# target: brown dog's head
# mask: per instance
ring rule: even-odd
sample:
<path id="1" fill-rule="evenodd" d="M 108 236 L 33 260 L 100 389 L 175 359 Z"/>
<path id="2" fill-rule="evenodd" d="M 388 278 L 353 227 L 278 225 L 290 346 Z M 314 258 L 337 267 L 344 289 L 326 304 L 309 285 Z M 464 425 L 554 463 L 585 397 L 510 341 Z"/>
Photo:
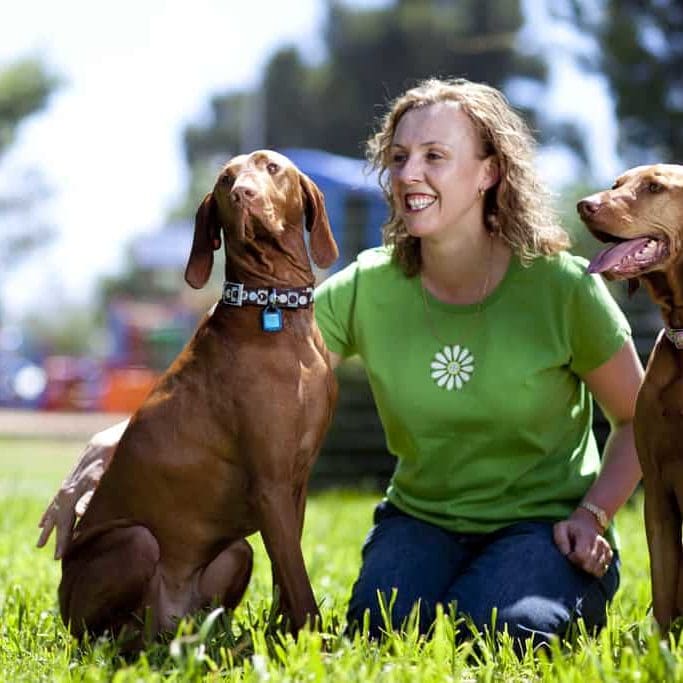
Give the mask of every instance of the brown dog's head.
<path id="1" fill-rule="evenodd" d="M 633 168 L 620 176 L 611 189 L 594 194 L 578 202 L 577 209 L 583 221 L 596 238 L 611 245 L 596 255 L 590 263 L 589 272 L 600 272 L 609 279 L 624 279 L 635 278 L 650 272 L 668 269 L 672 263 L 683 257 L 683 165 L 657 164 Z"/>
<path id="2" fill-rule="evenodd" d="M 338 258 L 338 250 L 331 231 L 321 191 L 306 175 L 299 171 L 289 159 L 278 153 L 268 150 L 259 150 L 250 154 L 234 157 L 220 172 L 212 192 L 206 195 L 196 214 L 193 243 L 185 274 L 186 281 L 194 288 L 201 288 L 208 281 L 213 265 L 213 252 L 221 246 L 221 233 L 234 244 L 249 242 L 256 244 L 261 240 L 268 240 L 272 243 L 284 242 L 288 236 L 287 231 L 300 231 L 305 217 L 307 228 L 310 232 L 310 251 L 314 262 L 321 268 L 328 268 Z"/>

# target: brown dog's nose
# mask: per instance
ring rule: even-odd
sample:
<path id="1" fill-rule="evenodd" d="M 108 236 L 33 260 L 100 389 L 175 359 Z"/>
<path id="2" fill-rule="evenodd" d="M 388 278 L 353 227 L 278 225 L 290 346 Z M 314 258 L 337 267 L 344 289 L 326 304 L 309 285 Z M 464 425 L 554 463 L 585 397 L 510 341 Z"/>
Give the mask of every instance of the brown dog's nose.
<path id="1" fill-rule="evenodd" d="M 246 184 L 237 184 L 232 188 L 231 196 L 233 201 L 238 204 L 242 203 L 247 204 L 256 196 L 256 192 L 254 188 Z"/>
<path id="2" fill-rule="evenodd" d="M 593 215 L 599 210 L 600 204 L 598 201 L 587 199 L 585 199 L 578 202 L 577 207 L 579 214 L 583 217 L 587 217 Z"/>

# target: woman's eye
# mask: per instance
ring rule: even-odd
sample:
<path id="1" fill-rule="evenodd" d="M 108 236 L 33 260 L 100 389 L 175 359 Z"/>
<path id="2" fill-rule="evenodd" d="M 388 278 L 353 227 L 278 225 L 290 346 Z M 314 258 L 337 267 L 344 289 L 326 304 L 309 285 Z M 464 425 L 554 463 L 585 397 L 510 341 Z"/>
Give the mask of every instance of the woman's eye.
<path id="1" fill-rule="evenodd" d="M 274 175 L 280 169 L 279 165 L 273 162 L 269 162 L 266 167 L 269 174 Z"/>
<path id="2" fill-rule="evenodd" d="M 391 163 L 394 164 L 400 164 L 406 161 L 406 155 L 401 153 L 396 153 L 391 156 Z"/>
<path id="3" fill-rule="evenodd" d="M 439 160 L 443 157 L 440 153 L 431 151 L 427 153 L 427 159 L 432 161 L 435 160 Z"/>

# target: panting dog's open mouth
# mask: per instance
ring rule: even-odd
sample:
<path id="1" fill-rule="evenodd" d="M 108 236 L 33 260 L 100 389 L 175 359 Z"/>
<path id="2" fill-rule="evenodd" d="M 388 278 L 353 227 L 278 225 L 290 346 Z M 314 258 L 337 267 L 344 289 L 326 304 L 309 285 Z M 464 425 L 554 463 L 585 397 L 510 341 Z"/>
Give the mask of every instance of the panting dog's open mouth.
<path id="1" fill-rule="evenodd" d="M 611 242 L 610 246 L 600 251 L 591 261 L 588 267 L 588 273 L 602 273 L 619 279 L 635 277 L 653 268 L 665 260 L 669 254 L 668 241 L 663 237 L 648 236 L 625 240 L 616 237 L 605 233 L 594 233 L 596 237 L 606 242 Z"/>

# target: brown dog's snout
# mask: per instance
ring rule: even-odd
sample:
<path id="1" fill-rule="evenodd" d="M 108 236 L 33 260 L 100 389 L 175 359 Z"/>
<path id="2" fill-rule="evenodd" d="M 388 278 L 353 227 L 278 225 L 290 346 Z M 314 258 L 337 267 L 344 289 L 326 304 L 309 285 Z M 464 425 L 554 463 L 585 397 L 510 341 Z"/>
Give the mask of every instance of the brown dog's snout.
<path id="1" fill-rule="evenodd" d="M 597 212 L 600 207 L 600 202 L 596 200 L 588 198 L 590 199 L 584 199 L 578 202 L 577 207 L 578 212 L 580 216 L 584 218 L 589 217 L 593 215 Z"/>
<path id="2" fill-rule="evenodd" d="M 257 193 L 255 187 L 248 183 L 243 181 L 235 184 L 232 189 L 231 194 L 232 200 L 237 204 L 249 204 L 255 198 Z"/>

